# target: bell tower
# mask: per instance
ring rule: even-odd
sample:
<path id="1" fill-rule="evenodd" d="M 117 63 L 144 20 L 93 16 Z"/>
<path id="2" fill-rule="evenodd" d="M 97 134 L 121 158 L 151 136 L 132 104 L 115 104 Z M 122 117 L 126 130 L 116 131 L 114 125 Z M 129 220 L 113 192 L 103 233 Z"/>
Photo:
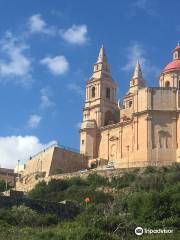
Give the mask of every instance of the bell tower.
<path id="1" fill-rule="evenodd" d="M 137 90 L 141 88 L 145 87 L 145 82 L 142 75 L 141 67 L 139 61 L 137 61 L 134 71 L 134 73 L 131 79 L 130 83 L 130 87 L 129 92 L 132 93 Z"/>
<path id="2" fill-rule="evenodd" d="M 83 122 L 81 126 L 80 133 L 81 140 L 80 147 L 80 152 L 93 157 L 97 156 L 97 136 L 98 130 L 102 127 L 106 125 L 112 124 L 118 121 L 118 107 L 116 99 L 116 84 L 112 79 L 110 71 L 110 67 L 107 61 L 107 57 L 106 56 L 104 47 L 102 46 L 100 49 L 98 57 L 96 62 L 93 67 L 93 72 L 91 78 L 87 81 L 86 88 L 86 92 L 85 103 L 83 111 Z M 94 148 L 90 150 L 89 148 Z"/>

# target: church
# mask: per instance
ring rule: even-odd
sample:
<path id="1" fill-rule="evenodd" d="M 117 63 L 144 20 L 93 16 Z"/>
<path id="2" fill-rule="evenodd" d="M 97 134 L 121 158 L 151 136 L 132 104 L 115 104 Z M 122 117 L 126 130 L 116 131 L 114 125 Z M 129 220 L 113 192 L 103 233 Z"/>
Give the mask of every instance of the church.
<path id="1" fill-rule="evenodd" d="M 123 102 L 117 101 L 116 91 L 117 87 L 116 82 L 112 78 L 104 47 L 101 47 L 97 61 L 93 67 L 93 72 L 91 77 L 86 84 L 86 94 L 83 112 L 83 119 L 80 130 L 80 153 L 89 157 L 90 161 L 99 162 L 104 161 L 118 168 L 145 167 L 150 165 L 154 166 L 163 165 L 169 165 L 176 162 L 180 162 L 180 46 L 179 43 L 172 52 L 172 60 L 161 72 L 159 78 L 159 86 L 155 87 L 147 87 L 141 69 L 140 63 L 137 61 L 132 78 L 130 79 L 129 88 L 123 99 Z"/>

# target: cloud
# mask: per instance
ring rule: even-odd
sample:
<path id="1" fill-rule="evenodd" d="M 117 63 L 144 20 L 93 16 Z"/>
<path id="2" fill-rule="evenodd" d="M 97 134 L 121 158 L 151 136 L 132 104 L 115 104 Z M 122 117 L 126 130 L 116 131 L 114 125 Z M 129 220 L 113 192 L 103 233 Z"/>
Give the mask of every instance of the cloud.
<path id="1" fill-rule="evenodd" d="M 130 13 L 133 15 L 137 14 L 136 13 L 136 11 L 142 11 L 149 15 L 153 16 L 157 14 L 155 8 L 156 10 L 156 5 L 157 3 L 155 1 L 151 0 L 137 0 L 133 2 L 130 6 L 131 10 L 134 10 Z"/>
<path id="2" fill-rule="evenodd" d="M 51 73 L 55 75 L 59 75 L 63 74 L 67 72 L 69 68 L 69 64 L 67 60 L 64 56 L 57 56 L 53 58 L 49 57 L 47 57 L 41 60 L 40 63 L 47 66 Z"/>
<path id="3" fill-rule="evenodd" d="M 50 35 L 55 35 L 56 33 L 56 28 L 52 26 L 47 26 L 47 24 L 43 19 L 41 15 L 42 14 L 35 14 L 31 16 L 28 21 L 28 26 L 30 33 L 34 34 L 35 33 L 42 33 Z"/>
<path id="4" fill-rule="evenodd" d="M 38 115 L 34 114 L 35 115 L 30 115 L 28 122 L 28 127 L 31 128 L 37 128 L 39 125 L 42 119 L 42 117 Z"/>
<path id="5" fill-rule="evenodd" d="M 80 45 L 86 43 L 88 39 L 87 36 L 87 27 L 84 23 L 83 25 L 72 25 L 72 27 L 64 31 L 62 30 L 60 30 L 60 34 L 64 40 L 68 42 L 69 43 L 74 44 L 78 44 Z"/>
<path id="6" fill-rule="evenodd" d="M 25 49 L 26 51 L 29 47 L 28 45 L 14 37 L 11 32 L 7 32 L 4 38 L 0 41 L 1 53 L 2 56 L 0 60 L 0 73 L 1 77 L 15 77 L 17 78 L 17 82 L 24 83 L 24 84 L 32 80 L 31 77 L 30 73 L 31 67 L 31 62 L 29 58 L 25 55 Z"/>
<path id="7" fill-rule="evenodd" d="M 137 0 L 134 2 L 134 6 L 136 6 L 138 8 L 142 9 L 146 9 L 147 7 L 148 0 Z"/>
<path id="8" fill-rule="evenodd" d="M 81 128 L 82 122 L 77 122 L 75 126 L 75 128 L 79 130 Z"/>
<path id="9" fill-rule="evenodd" d="M 74 83 L 71 83 L 67 85 L 68 89 L 73 91 L 79 95 L 84 96 L 84 91 L 81 86 L 78 85 Z"/>
<path id="10" fill-rule="evenodd" d="M 134 43 L 128 47 L 127 50 L 127 62 L 123 68 L 122 69 L 122 70 L 127 71 L 132 71 L 134 68 L 137 61 L 138 59 L 142 66 L 143 65 L 144 65 L 147 60 L 146 61 L 145 55 L 145 51 L 142 46 L 142 45 L 138 43 Z"/>
<path id="11" fill-rule="evenodd" d="M 134 69 L 137 61 L 138 59 L 142 67 L 143 73 L 144 75 L 149 77 L 150 76 L 155 77 L 160 73 L 160 69 L 158 67 L 151 63 L 147 56 L 147 53 L 144 48 L 140 43 L 132 43 L 127 49 L 127 55 L 126 53 L 127 58 L 127 62 L 121 69 L 126 72 L 131 73 Z"/>
<path id="12" fill-rule="evenodd" d="M 50 98 L 51 94 L 52 96 L 50 89 L 48 87 L 44 87 L 46 88 L 42 88 L 40 91 L 41 95 L 40 99 L 41 97 L 40 107 L 42 108 L 46 108 L 50 107 L 55 106 L 55 104 Z"/>
<path id="13" fill-rule="evenodd" d="M 39 139 L 35 136 L 9 136 L 5 137 L 0 137 L 0 163 L 1 167 L 14 168 L 16 164 L 17 166 L 17 161 L 20 159 L 21 163 L 28 159 L 31 156 L 46 148 L 51 145 L 55 143 L 55 141 L 51 141 L 51 142 L 45 144 L 41 143 Z"/>

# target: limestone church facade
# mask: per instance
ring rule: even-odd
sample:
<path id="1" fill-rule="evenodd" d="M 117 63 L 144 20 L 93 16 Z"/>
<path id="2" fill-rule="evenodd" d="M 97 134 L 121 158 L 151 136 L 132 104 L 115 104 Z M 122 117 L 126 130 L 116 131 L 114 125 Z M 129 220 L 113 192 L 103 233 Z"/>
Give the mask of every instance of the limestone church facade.
<path id="1" fill-rule="evenodd" d="M 124 96 L 123 102 L 117 101 L 116 91 L 117 86 L 111 75 L 110 69 L 105 52 L 104 47 L 101 47 L 97 61 L 94 65 L 92 77 L 87 81 L 85 102 L 83 112 L 83 120 L 80 131 L 80 152 L 90 157 L 91 160 L 104 160 L 112 164 L 116 167 L 124 168 L 131 167 L 141 167 L 149 165 L 168 165 L 175 162 L 180 162 L 180 46 L 178 44 L 172 53 L 172 60 L 162 71 L 159 78 L 159 87 L 147 87 L 138 61 L 136 65 L 133 76 L 130 81 L 128 92 Z"/>

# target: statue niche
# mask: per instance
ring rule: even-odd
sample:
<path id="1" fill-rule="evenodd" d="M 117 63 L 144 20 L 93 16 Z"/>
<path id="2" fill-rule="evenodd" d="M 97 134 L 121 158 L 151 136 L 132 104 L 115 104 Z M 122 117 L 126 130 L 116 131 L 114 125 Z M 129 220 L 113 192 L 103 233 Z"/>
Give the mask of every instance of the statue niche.
<path id="1" fill-rule="evenodd" d="M 170 136 L 169 132 L 167 131 L 161 130 L 158 132 L 159 138 L 159 147 L 162 148 L 168 148 L 168 139 Z"/>
<path id="2" fill-rule="evenodd" d="M 111 146 L 111 150 L 110 155 L 111 160 L 115 160 L 116 158 L 116 144 L 114 144 Z"/>

